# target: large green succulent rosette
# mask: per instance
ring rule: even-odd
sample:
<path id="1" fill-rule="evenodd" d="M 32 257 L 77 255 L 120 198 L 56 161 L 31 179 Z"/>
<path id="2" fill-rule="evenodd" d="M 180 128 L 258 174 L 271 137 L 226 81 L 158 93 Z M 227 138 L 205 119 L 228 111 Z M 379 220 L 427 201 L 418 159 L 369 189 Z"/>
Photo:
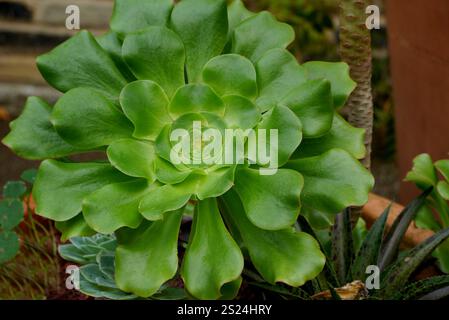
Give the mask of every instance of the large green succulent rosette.
<path id="1" fill-rule="evenodd" d="M 251 13 L 238 0 L 229 5 L 220 0 L 183 0 L 175 5 L 169 0 L 117 0 L 111 22 L 111 32 L 97 38 L 84 30 L 36 61 L 46 81 L 64 94 L 53 107 L 37 97 L 29 97 L 22 115 L 11 124 L 11 132 L 2 142 L 25 159 L 43 160 L 33 190 L 38 214 L 56 221 L 65 238 L 93 233 L 116 234 L 118 242 L 116 253 L 116 284 L 122 290 L 143 297 L 150 297 L 179 272 L 190 295 L 204 300 L 235 296 L 239 288 L 245 259 L 249 260 L 266 281 L 271 283 L 282 282 L 292 286 L 299 286 L 320 274 L 325 262 L 317 241 L 293 226 L 299 214 L 335 214 L 348 206 L 365 204 L 374 179 L 356 160 L 364 157 L 363 130 L 351 127 L 338 113 L 355 86 L 344 63 L 310 62 L 302 65 L 285 49 L 295 38 L 291 27 L 277 21 L 269 12 Z M 260 175 L 265 164 L 258 160 L 230 165 L 188 165 L 173 162 L 170 153 L 174 148 L 169 135 L 177 128 L 189 130 L 193 120 L 210 129 L 278 129 L 278 167 L 275 174 Z M 196 204 L 190 238 L 182 262 L 178 261 L 178 234 L 187 203 Z M 108 161 L 76 162 L 70 156 L 94 151 L 103 153 Z"/>

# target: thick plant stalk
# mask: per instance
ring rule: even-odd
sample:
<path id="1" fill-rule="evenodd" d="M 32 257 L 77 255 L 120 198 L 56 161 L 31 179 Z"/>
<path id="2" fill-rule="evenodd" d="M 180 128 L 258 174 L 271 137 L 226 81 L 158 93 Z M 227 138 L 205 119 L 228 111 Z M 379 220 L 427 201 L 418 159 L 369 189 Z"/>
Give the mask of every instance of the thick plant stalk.
<path id="1" fill-rule="evenodd" d="M 346 105 L 349 111 L 349 122 L 356 127 L 365 129 L 365 139 L 366 153 L 365 158 L 361 160 L 363 165 L 370 170 L 371 162 L 371 148 L 373 125 L 373 106 L 371 86 L 372 67 L 371 44 L 371 36 L 370 31 L 366 25 L 366 9 L 368 5 L 368 0 L 340 0 L 340 53 L 342 60 L 346 62 L 350 67 L 350 73 L 352 78 L 357 84 L 356 88 L 349 98 Z M 351 213 L 351 219 L 354 227 L 362 213 L 362 208 L 352 208 Z"/>
<path id="2" fill-rule="evenodd" d="M 371 52 L 371 38 L 370 31 L 366 25 L 366 20 L 367 16 L 365 10 L 369 4 L 367 0 L 341 0 L 340 5 L 340 52 L 342 60 L 346 62 L 350 67 L 350 71 L 352 79 L 357 82 L 357 86 L 347 102 L 347 106 L 349 110 L 349 122 L 356 127 L 366 129 L 365 142 L 367 152 L 365 157 L 362 161 L 365 167 L 369 169 L 371 164 L 371 147 L 373 124 L 373 106 L 371 86 L 372 67 Z"/>

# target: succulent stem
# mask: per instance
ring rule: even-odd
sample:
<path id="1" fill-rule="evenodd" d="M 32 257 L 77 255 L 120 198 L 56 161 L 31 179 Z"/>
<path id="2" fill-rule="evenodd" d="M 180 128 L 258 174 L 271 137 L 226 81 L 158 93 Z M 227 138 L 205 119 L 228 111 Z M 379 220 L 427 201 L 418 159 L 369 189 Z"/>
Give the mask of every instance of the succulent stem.
<path id="1" fill-rule="evenodd" d="M 365 139 L 365 144 L 367 151 L 366 155 L 362 162 L 365 167 L 369 169 L 371 164 L 371 147 L 373 123 L 373 106 L 371 86 L 372 67 L 371 54 L 371 38 L 370 31 L 366 26 L 366 15 L 365 11 L 368 5 L 368 0 L 340 0 L 340 53 L 342 60 L 346 62 L 350 67 L 350 71 L 352 79 L 357 82 L 357 86 L 347 102 L 349 113 L 349 121 L 352 125 L 366 130 Z"/>

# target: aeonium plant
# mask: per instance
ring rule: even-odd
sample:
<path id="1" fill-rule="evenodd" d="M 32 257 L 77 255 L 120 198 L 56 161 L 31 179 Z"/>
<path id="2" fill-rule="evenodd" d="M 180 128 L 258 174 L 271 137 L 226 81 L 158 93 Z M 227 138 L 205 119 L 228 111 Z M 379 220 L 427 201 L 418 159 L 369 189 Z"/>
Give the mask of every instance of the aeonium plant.
<path id="1" fill-rule="evenodd" d="M 320 213 L 334 214 L 348 206 L 365 204 L 374 179 L 356 160 L 364 157 L 363 130 L 351 127 L 337 112 L 356 85 L 349 77 L 347 65 L 340 63 L 311 62 L 301 65 L 285 48 L 295 39 L 291 26 L 278 22 L 269 12 L 251 13 L 238 0 L 227 6 L 224 0 L 183 0 L 175 5 L 169 0 L 116 0 L 110 32 L 97 38 L 84 30 L 37 60 L 38 68 L 49 84 L 64 93 L 53 108 L 37 97 L 29 98 L 22 115 L 11 124 L 11 133 L 2 141 L 23 158 L 42 160 L 33 192 L 39 214 L 55 221 L 66 237 L 85 235 L 93 231 L 105 234 L 115 233 L 118 241 L 115 257 L 115 280 L 119 289 L 143 297 L 149 297 L 178 272 L 178 233 L 186 205 L 194 203 L 195 207 L 189 241 L 179 271 L 189 294 L 196 298 L 209 299 L 235 296 L 240 286 L 244 259 L 248 259 L 267 282 L 299 286 L 317 276 L 323 268 L 325 260 L 317 242 L 309 235 L 293 228 L 298 215 Z M 74 162 L 70 156 L 94 151 L 104 153 L 108 161 Z M 229 151 L 234 151 L 230 161 L 223 161 Z"/>

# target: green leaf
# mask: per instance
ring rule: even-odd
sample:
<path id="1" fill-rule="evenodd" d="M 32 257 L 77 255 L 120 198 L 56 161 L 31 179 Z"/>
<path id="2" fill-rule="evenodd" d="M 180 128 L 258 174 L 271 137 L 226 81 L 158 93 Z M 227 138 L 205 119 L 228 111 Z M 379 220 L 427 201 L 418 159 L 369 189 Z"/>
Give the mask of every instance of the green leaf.
<path id="1" fill-rule="evenodd" d="M 374 178 L 360 163 L 344 150 L 337 149 L 333 149 L 319 156 L 289 161 L 287 168 L 295 169 L 303 175 L 304 179 L 304 189 L 301 195 L 301 199 L 304 206 L 314 208 L 320 211 L 330 213 L 336 213 L 340 212 L 347 207 L 364 205 L 368 200 L 368 194 L 374 185 Z"/>
<path id="2" fill-rule="evenodd" d="M 22 197 L 26 192 L 27 188 L 24 182 L 20 181 L 9 181 L 4 185 L 3 190 L 3 197 L 6 198 L 14 198 L 18 199 Z"/>
<path id="3" fill-rule="evenodd" d="M 175 276 L 178 266 L 177 249 L 178 235 L 183 211 L 179 211 L 168 214 L 164 220 L 152 223 L 147 229 L 138 228 L 135 232 L 138 236 L 126 243 L 119 245 L 116 251 L 116 282 L 119 288 L 127 292 L 130 292 L 142 297 L 148 297 L 156 293 L 163 283 Z"/>
<path id="4" fill-rule="evenodd" d="M 433 253 L 433 255 L 438 261 L 438 266 L 445 274 L 449 273 L 449 240 L 447 240 L 437 247 Z"/>
<path id="5" fill-rule="evenodd" d="M 22 201 L 19 199 L 4 199 L 0 201 L 0 227 L 4 230 L 11 230 L 18 226 L 23 219 L 24 215 L 24 207 Z"/>
<path id="6" fill-rule="evenodd" d="M 246 57 L 255 62 L 261 58 L 267 51 L 277 48 L 285 48 L 295 39 L 295 33 L 293 29 L 290 25 L 283 23 L 277 21 L 271 13 L 265 11 L 257 14 L 247 19 L 235 27 L 232 39 L 232 52 L 237 53 Z"/>
<path id="7" fill-rule="evenodd" d="M 416 300 L 423 296 L 436 290 L 442 288 L 449 286 L 449 276 L 445 275 L 446 276 L 437 276 L 415 282 L 408 285 L 404 288 L 399 291 L 391 300 Z"/>
<path id="8" fill-rule="evenodd" d="M 137 296 L 124 292 L 114 287 L 112 281 L 102 279 L 103 276 L 97 265 L 93 264 L 88 265 L 80 267 L 80 291 L 86 295 L 97 298 L 103 298 L 115 300 L 127 300 L 136 299 Z M 99 284 L 99 283 L 104 284 L 106 283 L 110 286 L 104 286 Z"/>
<path id="9" fill-rule="evenodd" d="M 254 66 L 251 61 L 244 57 L 236 54 L 225 54 L 211 59 L 204 67 L 202 75 L 203 81 L 216 91 L 220 96 L 229 95 L 239 95 L 251 99 L 255 98 L 258 92 L 256 71 Z"/>
<path id="10" fill-rule="evenodd" d="M 220 196 L 229 190 L 234 184 L 236 166 L 233 167 L 226 167 L 220 168 L 213 170 L 208 171 L 207 173 L 199 172 L 194 173 L 190 178 L 185 181 L 189 189 L 194 190 L 194 193 L 200 201 L 209 198 L 214 198 Z"/>
<path id="11" fill-rule="evenodd" d="M 74 262 L 80 264 L 86 264 L 96 260 L 94 260 L 96 256 L 95 254 L 87 256 L 86 255 L 84 251 L 71 244 L 67 244 L 63 245 L 60 245 L 58 248 L 59 255 L 66 261 Z"/>
<path id="12" fill-rule="evenodd" d="M 116 241 L 113 236 L 109 235 L 95 234 L 94 236 L 88 237 L 75 237 L 70 240 L 73 245 L 82 250 L 88 254 L 93 254 L 96 256 L 104 249 L 111 250 L 115 250 L 117 245 L 116 246 Z"/>
<path id="13" fill-rule="evenodd" d="M 440 173 L 442 174 L 445 179 L 449 182 L 449 160 L 440 160 L 436 162 L 435 161 L 435 166 Z"/>
<path id="14" fill-rule="evenodd" d="M 37 170 L 33 168 L 34 169 L 29 169 L 24 171 L 21 175 L 21 179 L 30 184 L 34 184 L 36 178 L 37 172 Z"/>
<path id="15" fill-rule="evenodd" d="M 276 174 L 268 176 L 261 175 L 259 170 L 244 168 L 237 169 L 234 189 L 242 201 L 248 219 L 257 227 L 267 230 L 278 230 L 287 228 L 294 224 L 299 214 L 301 205 L 300 200 L 301 193 L 303 186 L 303 180 L 300 174 L 292 170 L 280 169 Z"/>
<path id="16" fill-rule="evenodd" d="M 241 0 L 234 0 L 228 7 L 228 20 L 229 28 L 228 37 L 228 41 L 232 39 L 232 37 L 235 27 L 237 27 L 241 22 L 254 15 L 256 14 L 252 12 L 245 8 L 245 6 Z"/>
<path id="17" fill-rule="evenodd" d="M 449 183 L 445 181 L 439 181 L 437 185 L 437 189 L 439 194 L 446 200 L 449 201 Z"/>
<path id="18" fill-rule="evenodd" d="M 299 230 L 308 234 L 318 241 L 321 250 L 326 258 L 326 262 L 324 267 L 323 272 L 328 282 L 337 286 L 342 286 L 338 279 L 336 272 L 332 263 L 332 259 L 328 256 L 324 246 L 325 242 L 321 241 L 319 234 L 325 232 L 328 238 L 330 238 L 329 226 L 324 230 L 318 230 L 315 233 L 314 227 L 308 222 L 309 218 L 302 215 L 300 215 L 297 222 L 299 227 Z"/>
<path id="19" fill-rule="evenodd" d="M 87 87 L 101 91 L 107 97 L 114 100 L 117 98 L 126 81 L 106 51 L 102 49 L 93 36 L 88 31 L 81 31 L 76 35 L 63 43 L 54 49 L 49 53 L 42 55 L 37 58 L 37 65 L 41 73 L 47 82 L 61 92 L 66 92 L 74 88 L 81 87 Z"/>
<path id="20" fill-rule="evenodd" d="M 191 174 L 191 170 L 181 171 L 176 168 L 169 162 L 159 157 L 157 157 L 155 161 L 155 173 L 158 181 L 164 184 L 177 184 L 183 181 Z"/>
<path id="21" fill-rule="evenodd" d="M 364 142 L 364 138 L 365 130 L 363 129 L 353 127 L 340 116 L 336 113 L 335 113 L 330 131 L 321 137 L 309 139 L 305 138 L 295 153 L 294 158 L 304 158 L 318 156 L 333 148 L 343 149 L 357 159 L 362 159 L 366 153 Z"/>
<path id="22" fill-rule="evenodd" d="M 194 121 L 201 122 L 202 128 L 211 128 L 218 129 L 222 132 L 224 132 L 226 125 L 222 119 L 221 113 L 220 115 L 208 112 L 200 112 L 198 113 L 191 113 L 185 114 L 175 120 L 171 127 L 171 130 L 182 129 L 189 131 L 195 129 Z"/>
<path id="23" fill-rule="evenodd" d="M 135 81 L 136 79 L 124 60 L 122 56 L 122 41 L 118 37 L 116 33 L 110 31 L 105 34 L 96 38 L 98 43 L 109 55 L 114 62 L 117 67 L 127 81 Z"/>
<path id="24" fill-rule="evenodd" d="M 301 216 L 304 216 L 313 228 L 314 230 L 319 231 L 323 231 L 329 234 L 329 230 L 332 225 L 334 224 L 335 220 L 335 214 L 331 214 L 323 212 L 321 212 L 315 209 L 306 207 L 303 207 L 301 211 Z"/>
<path id="25" fill-rule="evenodd" d="M 379 257 L 378 265 L 381 270 L 385 270 L 395 259 L 401 243 L 405 234 L 409 227 L 419 210 L 423 205 L 426 199 L 429 195 L 433 189 L 429 189 L 412 201 L 400 214 L 396 219 L 390 229 L 388 233 L 383 241 L 381 253 Z"/>
<path id="26" fill-rule="evenodd" d="M 223 115 L 225 110 L 224 103 L 209 86 L 202 84 L 191 84 L 180 88 L 175 94 L 169 106 L 169 113 L 175 118 L 188 113 L 195 113 L 204 112 L 215 113 Z"/>
<path id="27" fill-rule="evenodd" d="M 371 265 L 377 265 L 383 238 L 387 219 L 391 209 L 391 205 L 387 208 L 386 208 L 381 217 L 377 219 L 368 232 L 365 238 L 362 243 L 362 245 L 355 258 L 353 264 L 351 268 L 351 274 L 354 280 L 355 279 L 365 280 L 366 276 L 366 268 Z"/>
<path id="28" fill-rule="evenodd" d="M 233 186 L 235 167 L 230 168 L 224 167 L 208 173 L 196 172 L 192 173 L 186 180 L 178 184 L 172 185 L 166 185 L 155 188 L 148 193 L 142 201 L 138 209 L 146 219 L 153 221 L 162 219 L 165 212 L 176 210 L 184 207 L 191 197 L 195 195 L 201 200 L 217 197 L 228 191 Z"/>
<path id="29" fill-rule="evenodd" d="M 331 129 L 334 116 L 334 111 L 332 103 L 332 99 L 330 82 L 326 80 L 312 80 L 304 83 L 294 90 L 285 98 L 280 103 L 289 107 L 298 117 L 303 125 L 303 133 L 306 138 L 311 138 L 323 136 L 325 134 Z"/>
<path id="30" fill-rule="evenodd" d="M 415 223 L 418 228 L 426 229 L 431 230 L 435 232 L 441 229 L 442 228 L 440 224 L 435 218 L 434 214 L 432 210 L 428 204 L 426 204 L 419 209 L 417 214 L 415 218 Z"/>
<path id="31" fill-rule="evenodd" d="M 230 95 L 222 97 L 222 99 L 225 105 L 225 111 L 224 120 L 226 123 L 228 129 L 250 129 L 256 126 L 259 122 L 261 118 L 261 115 L 257 107 L 249 100 L 243 97 L 236 95 Z"/>
<path id="32" fill-rule="evenodd" d="M 117 246 L 117 242 L 114 236 L 110 235 L 107 235 L 98 234 L 86 239 L 91 241 L 103 251 L 103 250 L 110 251 L 115 251 L 115 250 Z M 74 240 L 73 238 L 72 241 Z"/>
<path id="33" fill-rule="evenodd" d="M 20 244 L 18 235 L 16 233 L 9 231 L 4 231 L 0 233 L 0 264 L 2 264 L 14 258 L 18 252 L 20 248 Z"/>
<path id="34" fill-rule="evenodd" d="M 133 127 L 130 121 L 109 101 L 100 94 L 93 90 L 88 88 L 78 88 L 69 91 L 64 96 L 59 99 L 54 108 L 51 117 L 51 121 L 59 135 L 65 140 L 71 144 L 80 148 L 88 149 L 92 149 L 108 145 L 114 141 L 132 136 Z"/>
<path id="35" fill-rule="evenodd" d="M 105 288 L 112 289 L 117 289 L 117 288 L 113 280 L 114 279 L 111 279 L 105 274 L 101 271 L 98 264 L 87 264 L 89 265 L 85 265 L 80 268 L 80 275 L 86 279 L 87 281 L 91 283 Z"/>
<path id="36" fill-rule="evenodd" d="M 137 228 L 141 223 L 143 218 L 138 210 L 141 199 L 151 190 L 150 184 L 144 180 L 136 180 L 130 182 L 111 184 L 104 187 L 84 198 L 83 205 L 83 213 L 87 223 L 97 232 L 105 234 L 109 234 L 124 226 L 132 228 Z"/>
<path id="37" fill-rule="evenodd" d="M 334 106 L 336 109 L 343 107 L 351 93 L 356 87 L 356 82 L 351 79 L 349 66 L 345 63 L 341 62 L 330 62 L 312 61 L 304 64 L 303 66 L 307 71 L 309 79 L 327 79 L 331 84 Z"/>
<path id="38" fill-rule="evenodd" d="M 66 221 L 76 216 L 81 210 L 83 199 L 90 194 L 106 185 L 114 183 L 129 181 L 131 178 L 124 175 L 107 164 L 93 163 L 65 163 L 52 160 L 46 160 L 41 164 L 33 190 L 33 195 L 36 202 L 36 212 L 42 216 L 57 221 Z"/>
<path id="39" fill-rule="evenodd" d="M 84 218 L 82 212 L 72 219 L 65 221 L 56 222 L 55 225 L 57 230 L 61 232 L 61 241 L 64 242 L 73 237 L 80 237 L 91 236 L 97 233 L 92 229 L 90 227 L 86 222 Z"/>
<path id="40" fill-rule="evenodd" d="M 236 193 L 232 190 L 223 196 L 227 210 L 227 215 L 235 222 L 243 238 L 245 246 L 248 250 L 252 262 L 258 271 L 263 277 L 267 281 L 272 284 L 278 282 L 282 282 L 297 287 L 314 278 L 322 271 L 325 264 L 325 257 L 321 252 L 318 242 L 309 235 L 302 232 L 296 232 L 292 229 L 288 229 L 276 231 L 268 231 L 258 228 L 246 218 L 242 205 Z"/>
<path id="41" fill-rule="evenodd" d="M 103 251 L 98 254 L 96 258 L 100 271 L 104 274 L 110 279 L 114 279 L 115 271 L 115 252 L 114 252 Z"/>
<path id="42" fill-rule="evenodd" d="M 59 253 L 63 259 L 80 264 L 85 265 L 83 264 L 97 263 L 98 255 L 102 252 L 108 252 L 113 254 L 117 246 L 117 242 L 113 236 L 109 235 L 104 235 L 96 234 L 89 237 L 74 237 L 70 239 L 71 243 L 72 244 L 60 245 L 58 249 Z M 78 215 L 82 217 L 82 214 Z"/>
<path id="43" fill-rule="evenodd" d="M 165 217 L 164 213 L 180 209 L 185 206 L 192 196 L 192 191 L 181 184 L 175 185 L 165 185 L 156 187 L 149 192 L 141 201 L 138 210 L 147 220 L 154 221 L 161 220 Z"/>
<path id="44" fill-rule="evenodd" d="M 50 121 L 50 117 L 52 108 L 42 99 L 35 97 L 28 98 L 23 111 L 20 117 L 10 123 L 11 131 L 1 142 L 6 145 L 21 157 L 31 160 L 40 160 L 48 158 L 58 158 L 80 152 L 80 150 L 64 141 L 57 133 Z"/>
<path id="45" fill-rule="evenodd" d="M 262 120 L 258 126 L 258 152 L 260 152 L 264 145 L 267 153 L 270 149 L 270 162 L 277 156 L 277 164 L 276 168 L 281 167 L 286 163 L 287 163 L 291 156 L 301 143 L 302 139 L 302 123 L 294 113 L 289 108 L 282 106 L 277 106 L 265 113 Z M 258 154 L 258 163 L 263 166 L 267 165 L 266 161 L 261 161 L 261 155 Z M 263 141 L 263 135 L 259 130 L 266 129 L 266 134 L 265 136 L 268 141 Z M 273 129 L 277 137 L 273 142 L 271 132 Z M 270 169 L 272 164 L 270 163 Z"/>
<path id="46" fill-rule="evenodd" d="M 449 237 L 449 228 L 437 233 L 411 250 L 405 255 L 391 266 L 381 280 L 381 290 L 377 293 L 388 299 L 396 294 L 398 290 L 404 287 L 411 275 L 434 250 L 439 245 Z"/>
<path id="47" fill-rule="evenodd" d="M 138 79 L 151 80 L 157 83 L 164 89 L 168 96 L 172 96 L 177 89 L 185 84 L 184 74 L 185 54 L 184 44 L 176 33 L 165 27 L 152 27 L 140 32 L 127 35 L 123 43 L 122 54 L 127 64 Z"/>
<path id="48" fill-rule="evenodd" d="M 332 260 L 334 264 L 334 267 L 340 283 L 345 283 L 352 278 L 350 274 L 350 268 L 354 258 L 354 248 L 352 230 L 350 209 L 346 208 L 343 212 L 336 215 L 334 226 L 332 228 Z"/>
<path id="49" fill-rule="evenodd" d="M 352 233 L 353 235 L 353 240 L 354 244 L 355 252 L 358 252 L 362 245 L 362 243 L 366 237 L 368 230 L 366 222 L 361 218 L 359 218 L 354 228 Z"/>
<path id="50" fill-rule="evenodd" d="M 170 163 L 171 163 L 171 157 L 172 145 L 170 140 L 171 136 L 172 128 L 173 125 L 166 125 L 162 130 L 158 137 L 156 138 L 155 145 L 156 154 L 163 159 Z M 189 114 L 186 116 L 201 116 L 198 114 Z M 175 166 L 179 168 L 179 165 Z"/>
<path id="51" fill-rule="evenodd" d="M 256 103 L 262 111 L 266 111 L 275 106 L 296 88 L 302 84 L 307 80 L 305 69 L 301 66 L 299 64 L 296 59 L 291 53 L 284 49 L 275 49 L 269 51 L 263 55 L 256 65 L 258 87 L 259 89 L 259 96 Z"/>
<path id="52" fill-rule="evenodd" d="M 201 72 L 205 64 L 212 58 L 220 54 L 225 46 L 228 32 L 227 8 L 225 0 L 183 0 L 175 6 L 171 18 L 171 27 L 181 38 L 185 46 L 186 56 L 187 72 L 189 83 L 198 82 L 201 76 Z"/>
<path id="53" fill-rule="evenodd" d="M 153 223 L 153 222 L 145 220 L 143 220 L 140 226 L 136 229 L 126 228 L 128 227 L 121 228 L 114 232 L 118 244 L 123 245 L 129 244 L 137 241 L 142 233 L 150 227 Z"/>
<path id="54" fill-rule="evenodd" d="M 152 143 L 130 139 L 124 139 L 122 140 L 117 140 L 110 145 L 107 150 L 108 159 L 113 166 L 122 172 L 129 176 L 147 179 L 150 182 L 155 182 L 155 176 L 154 163 L 156 156 L 154 148 Z"/>
<path id="55" fill-rule="evenodd" d="M 112 30 L 118 34 L 123 38 L 126 34 L 138 31 L 146 28 L 149 26 L 163 26 L 168 23 L 173 4 L 173 0 L 115 0 L 115 4 L 112 15 L 110 25 Z"/>
<path id="56" fill-rule="evenodd" d="M 125 114 L 131 121 L 134 125 L 135 129 L 133 135 L 136 138 L 154 140 L 158 135 L 165 125 L 171 121 L 167 108 L 169 103 L 169 100 L 161 87 L 153 81 L 148 81 L 143 80 L 130 83 L 124 88 L 120 96 L 120 103 Z"/>
<path id="57" fill-rule="evenodd" d="M 221 289 L 221 296 L 220 300 L 235 300 L 239 292 L 243 280 L 241 276 L 235 280 L 226 284 L 225 283 Z"/>
<path id="58" fill-rule="evenodd" d="M 406 176 L 405 180 L 415 183 L 418 187 L 422 189 L 426 189 L 437 184 L 438 179 L 437 178 L 437 174 L 432 161 L 430 155 L 426 154 L 421 154 L 416 157 L 413 161 L 413 167 L 411 171 Z"/>
<path id="59" fill-rule="evenodd" d="M 201 299 L 217 299 L 222 295 L 221 290 L 224 285 L 238 279 L 243 269 L 244 261 L 240 249 L 227 230 L 219 213 L 217 204 L 215 199 L 207 199 L 209 200 L 200 201 L 197 205 L 194 217 L 191 236 L 184 258 L 181 273 L 187 290 L 194 296 Z"/>

